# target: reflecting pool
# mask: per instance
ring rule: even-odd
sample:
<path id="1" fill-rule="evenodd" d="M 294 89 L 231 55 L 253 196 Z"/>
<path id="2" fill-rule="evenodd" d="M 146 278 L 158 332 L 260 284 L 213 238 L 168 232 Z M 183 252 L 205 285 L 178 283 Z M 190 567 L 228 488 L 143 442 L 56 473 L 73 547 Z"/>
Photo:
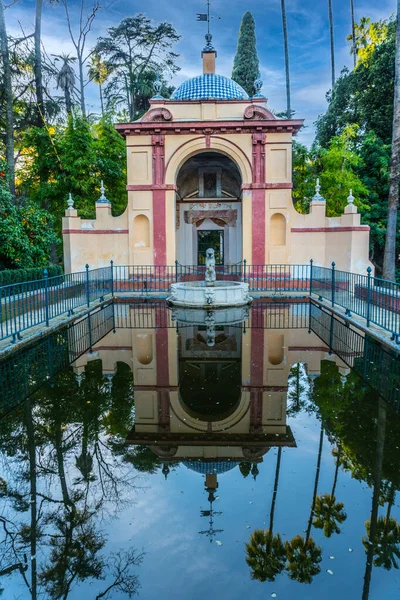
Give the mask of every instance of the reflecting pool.
<path id="1" fill-rule="evenodd" d="M 125 599 L 137 593 L 143 599 L 212 600 L 277 599 L 379 600 L 400 598 L 400 502 L 400 414 L 379 395 L 380 387 L 370 388 L 371 373 L 389 379 L 384 369 L 372 361 L 365 341 L 361 351 L 341 337 L 339 357 L 332 352 L 341 328 L 327 324 L 323 314 L 311 313 L 309 303 L 257 303 L 244 316 L 198 315 L 193 319 L 169 310 L 163 302 L 115 304 L 9 358 L 0 368 L 3 417 L 0 421 L 0 596 L 8 599 Z M 396 389 L 397 377 L 388 387 Z"/>

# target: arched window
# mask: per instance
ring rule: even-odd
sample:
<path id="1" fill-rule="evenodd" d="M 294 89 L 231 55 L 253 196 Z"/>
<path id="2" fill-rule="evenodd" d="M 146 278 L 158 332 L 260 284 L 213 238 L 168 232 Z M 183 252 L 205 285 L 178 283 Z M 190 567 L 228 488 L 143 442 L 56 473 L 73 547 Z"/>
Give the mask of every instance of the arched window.
<path id="1" fill-rule="evenodd" d="M 284 246 L 286 243 L 286 220 L 284 215 L 280 213 L 276 213 L 271 216 L 270 223 L 270 244 L 273 246 Z"/>
<path id="2" fill-rule="evenodd" d="M 146 216 L 141 214 L 134 218 L 133 227 L 133 244 L 136 249 L 143 248 L 148 248 L 150 245 L 150 224 L 149 220 Z"/>
<path id="3" fill-rule="evenodd" d="M 282 363 L 284 358 L 284 336 L 280 334 L 272 334 L 268 336 L 268 360 L 271 365 L 278 365 Z"/>
<path id="4" fill-rule="evenodd" d="M 152 334 L 148 333 L 141 333 L 136 335 L 136 354 L 138 362 L 143 365 L 148 365 L 152 362 L 153 358 L 153 338 Z"/>

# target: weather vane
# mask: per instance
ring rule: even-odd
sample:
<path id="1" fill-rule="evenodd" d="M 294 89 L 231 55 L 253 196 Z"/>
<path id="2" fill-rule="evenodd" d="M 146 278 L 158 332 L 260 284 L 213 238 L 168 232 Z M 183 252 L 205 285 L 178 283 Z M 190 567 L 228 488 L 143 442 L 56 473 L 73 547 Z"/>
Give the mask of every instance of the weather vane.
<path id="1" fill-rule="evenodd" d="M 204 50 L 214 50 L 211 42 L 212 38 L 212 34 L 210 32 L 210 19 L 222 19 L 218 16 L 210 16 L 210 8 L 211 4 L 210 0 L 207 0 L 207 13 L 196 13 L 196 20 L 199 21 L 207 22 L 207 33 L 205 37 L 206 39 L 206 45 Z"/>

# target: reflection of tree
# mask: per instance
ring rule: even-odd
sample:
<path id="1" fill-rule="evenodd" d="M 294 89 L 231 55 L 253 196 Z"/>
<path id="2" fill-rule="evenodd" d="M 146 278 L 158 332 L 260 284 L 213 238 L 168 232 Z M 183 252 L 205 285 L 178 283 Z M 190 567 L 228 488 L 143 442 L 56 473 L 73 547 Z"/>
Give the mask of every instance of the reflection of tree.
<path id="1" fill-rule="evenodd" d="M 260 581 L 274 581 L 277 575 L 282 572 L 285 567 L 286 559 L 286 555 L 285 546 L 279 534 L 274 534 L 273 530 L 275 507 L 278 487 L 281 459 L 282 448 L 278 447 L 277 460 L 270 515 L 269 529 L 265 530 L 257 529 L 251 534 L 249 543 L 246 544 L 246 561 L 251 569 L 251 577 Z"/>
<path id="2" fill-rule="evenodd" d="M 343 523 L 346 520 L 347 516 L 344 510 L 344 503 L 336 501 L 335 493 L 338 476 L 338 471 L 340 463 L 340 446 L 339 449 L 336 453 L 336 462 L 334 478 L 331 493 L 318 496 L 317 495 L 315 507 L 315 518 L 313 522 L 314 527 L 321 529 L 323 529 L 325 536 L 329 538 L 334 533 L 339 534 L 341 530 L 338 525 Z"/>
<path id="3" fill-rule="evenodd" d="M 322 551 L 321 547 L 317 545 L 311 536 L 311 531 L 316 503 L 318 485 L 322 453 L 324 429 L 321 421 L 319 445 L 316 472 L 314 484 L 313 496 L 308 524 L 305 537 L 298 535 L 293 538 L 290 542 L 286 542 L 286 547 L 288 563 L 288 569 L 290 578 L 301 583 L 311 583 L 314 576 L 320 572 L 320 568 L 319 564 L 322 559 Z"/>
<path id="4" fill-rule="evenodd" d="M 307 374 L 306 368 L 304 364 L 299 362 L 291 367 L 289 374 L 287 399 L 288 403 L 287 414 L 289 416 L 293 416 L 299 413 L 307 406 L 310 390 L 309 380 Z"/>
<path id="5" fill-rule="evenodd" d="M 103 376 L 100 363 L 96 361 L 89 364 L 79 381 L 71 369 L 67 369 L 36 394 L 35 404 L 29 399 L 25 402 L 24 411 L 16 414 L 14 419 L 0 422 L 0 447 L 7 455 L 7 480 L 0 479 L 0 497 L 8 497 L 12 508 L 21 514 L 16 520 L 4 522 L 5 539 L 0 557 L 0 571 L 4 574 L 19 569 L 29 590 L 30 596 L 35 599 L 45 590 L 46 598 L 67 598 L 74 584 L 89 579 L 107 578 L 109 584 L 97 597 L 110 599 L 113 589 L 131 595 L 138 589 L 137 577 L 133 570 L 142 559 L 135 551 L 117 552 L 106 558 L 101 552 L 106 540 L 99 526 L 104 514 L 114 514 L 124 503 L 124 491 L 132 489 L 134 478 L 128 465 L 124 466 L 124 457 L 114 452 L 114 445 L 121 444 L 132 423 L 133 391 L 131 370 L 118 366 L 114 384 Z M 23 521 L 28 510 L 30 515 L 29 525 Z M 31 560 L 23 558 L 28 549 Z M 77 468 L 81 477 L 74 477 Z M 39 556 L 44 557 L 39 566 Z M 126 403 L 122 408 L 123 395 Z M 26 572 L 26 562 L 30 570 Z"/>

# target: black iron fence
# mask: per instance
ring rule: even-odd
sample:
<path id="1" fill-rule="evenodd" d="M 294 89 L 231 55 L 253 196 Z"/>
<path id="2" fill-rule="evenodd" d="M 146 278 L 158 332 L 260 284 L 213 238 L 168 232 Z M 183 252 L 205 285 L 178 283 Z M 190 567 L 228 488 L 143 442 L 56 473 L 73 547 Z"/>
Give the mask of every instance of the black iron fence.
<path id="1" fill-rule="evenodd" d="M 142 265 L 114 265 L 111 260 L 110 266 L 91 270 L 87 266 L 84 272 L 49 277 L 44 273 L 44 279 L 0 287 L 0 340 L 11 337 L 14 341 L 20 337 L 22 332 L 34 326 L 42 324 L 49 325 L 50 320 L 66 313 L 71 314 L 78 308 L 109 295 L 128 293 L 145 297 L 153 293 L 167 295 L 173 283 L 204 280 L 205 266 L 180 265 L 176 260 L 174 265 L 164 266 Z M 373 277 L 370 268 L 365 275 L 336 270 L 334 262 L 331 268 L 317 266 L 312 261 L 306 265 L 248 265 L 245 260 L 237 265 L 216 265 L 216 278 L 220 281 L 225 280 L 242 281 L 248 284 L 250 293 L 263 293 L 282 296 L 298 293 L 316 295 L 322 300 L 344 308 L 349 316 L 353 313 L 366 319 L 367 327 L 372 323 L 392 333 L 393 340 L 400 341 L 400 284 Z"/>

